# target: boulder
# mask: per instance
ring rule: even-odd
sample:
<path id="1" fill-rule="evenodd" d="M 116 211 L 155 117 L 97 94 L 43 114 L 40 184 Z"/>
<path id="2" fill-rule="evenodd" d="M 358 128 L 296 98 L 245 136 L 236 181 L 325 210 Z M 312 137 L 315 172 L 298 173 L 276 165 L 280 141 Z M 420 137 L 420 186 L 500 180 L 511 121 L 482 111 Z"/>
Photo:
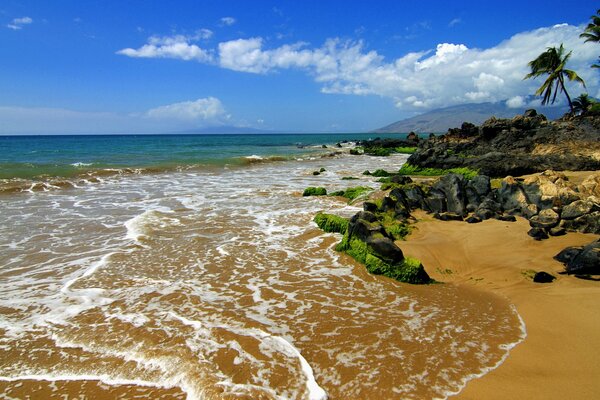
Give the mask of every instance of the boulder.
<path id="1" fill-rule="evenodd" d="M 455 174 L 448 174 L 440 178 L 440 180 L 433 185 L 433 188 L 442 193 L 446 200 L 447 211 L 457 214 L 464 215 L 465 213 L 466 200 L 465 185 L 465 179 L 463 175 Z"/>
<path id="2" fill-rule="evenodd" d="M 392 175 L 390 178 L 390 182 L 397 184 L 404 185 L 408 184 L 413 182 L 413 181 L 409 176 L 403 175 Z"/>
<path id="3" fill-rule="evenodd" d="M 425 209 L 425 198 L 426 196 L 422 188 L 416 185 L 412 185 L 404 189 L 404 192 L 407 198 L 410 208 L 418 208 Z"/>
<path id="4" fill-rule="evenodd" d="M 472 215 L 465 219 L 466 222 L 471 224 L 474 223 L 478 223 L 482 222 L 482 219 L 476 216 L 476 215 Z"/>
<path id="5" fill-rule="evenodd" d="M 589 214 L 586 214 L 572 220 L 563 220 L 561 226 L 565 228 L 568 231 L 576 231 L 584 233 L 589 233 L 600 234 L 600 211 L 596 211 Z"/>
<path id="6" fill-rule="evenodd" d="M 501 186 L 497 192 L 498 200 L 504 210 L 517 208 L 522 210 L 528 208 L 529 201 L 525 192 L 520 184 L 512 177 L 508 175 L 502 182 Z"/>
<path id="7" fill-rule="evenodd" d="M 378 209 L 378 205 L 372 202 L 366 201 L 363 204 L 363 210 L 368 212 L 373 213 L 377 211 Z"/>
<path id="8" fill-rule="evenodd" d="M 428 194 L 424 201 L 424 207 L 425 211 L 442 213 L 447 211 L 447 207 L 446 198 L 443 192 L 436 189 L 431 189 Z"/>
<path id="9" fill-rule="evenodd" d="M 482 220 L 486 220 L 492 218 L 494 218 L 497 214 L 496 212 L 490 209 L 484 208 L 480 208 L 476 210 L 475 215 L 478 218 Z"/>
<path id="10" fill-rule="evenodd" d="M 390 238 L 384 237 L 371 237 L 366 240 L 367 244 L 372 253 L 381 259 L 391 264 L 396 264 L 400 263 L 404 260 L 404 256 L 401 250 Z"/>
<path id="11" fill-rule="evenodd" d="M 533 282 L 538 283 L 549 283 L 553 282 L 556 278 L 552 275 L 546 272 L 542 271 L 538 272 L 537 271 L 533 278 Z"/>
<path id="12" fill-rule="evenodd" d="M 560 252 L 555 258 L 565 264 L 565 269 L 568 274 L 596 275 L 600 274 L 600 239 L 581 248 L 571 247 Z"/>
<path id="13" fill-rule="evenodd" d="M 566 234 L 567 232 L 565 228 L 560 226 L 558 226 L 550 229 L 549 228 L 548 234 L 551 236 L 562 236 Z"/>
<path id="14" fill-rule="evenodd" d="M 526 233 L 534 239 L 539 241 L 541 240 L 548 239 L 548 234 L 543 229 L 539 228 L 532 228 Z"/>
<path id="15" fill-rule="evenodd" d="M 560 217 L 554 210 L 550 209 L 546 209 L 541 211 L 536 215 L 530 218 L 529 222 L 531 227 L 536 228 L 549 229 L 557 226 L 560 221 Z"/>
<path id="16" fill-rule="evenodd" d="M 600 210 L 600 206 L 591 201 L 587 200 L 577 200 L 565 206 L 562 211 L 561 216 L 562 219 L 574 219 L 590 213 L 596 211 Z"/>
<path id="17" fill-rule="evenodd" d="M 463 219 L 462 215 L 451 212 L 444 212 L 442 213 L 435 213 L 433 217 L 440 220 L 445 221 L 462 221 Z"/>
<path id="18" fill-rule="evenodd" d="M 516 221 L 516 217 L 514 215 L 506 214 L 500 214 L 502 215 L 497 215 L 496 218 L 498 220 L 506 222 L 514 222 Z"/>
<path id="19" fill-rule="evenodd" d="M 557 204 L 562 205 L 566 205 L 579 199 L 579 195 L 575 190 L 575 185 L 571 184 L 568 179 L 563 173 L 547 170 L 542 173 L 526 178 L 523 183 L 524 189 L 531 203 L 535 204 L 540 208 L 549 208 Z"/>
<path id="20" fill-rule="evenodd" d="M 596 172 L 587 177 L 577 188 L 577 189 L 583 196 L 587 197 L 591 196 L 600 197 L 600 172 Z"/>

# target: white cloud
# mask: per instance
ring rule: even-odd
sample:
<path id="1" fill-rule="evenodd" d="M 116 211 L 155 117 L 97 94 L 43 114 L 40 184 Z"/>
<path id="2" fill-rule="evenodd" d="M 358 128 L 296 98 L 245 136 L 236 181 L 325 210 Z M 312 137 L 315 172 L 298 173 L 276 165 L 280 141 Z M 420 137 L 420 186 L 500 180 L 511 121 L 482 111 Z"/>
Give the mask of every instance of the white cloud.
<path id="1" fill-rule="evenodd" d="M 222 25 L 229 26 L 233 25 L 236 23 L 236 19 L 232 17 L 224 17 L 220 19 Z"/>
<path id="2" fill-rule="evenodd" d="M 448 24 L 449 27 L 453 27 L 457 25 L 462 23 L 462 20 L 459 18 L 453 18 Z"/>
<path id="3" fill-rule="evenodd" d="M 12 22 L 6 25 L 9 28 L 14 30 L 18 30 L 22 29 L 23 26 L 26 25 L 33 23 L 33 19 L 29 17 L 25 16 L 27 17 L 17 18 L 13 19 Z"/>
<path id="4" fill-rule="evenodd" d="M 203 38 L 207 38 L 211 36 L 212 32 L 208 30 L 202 30 L 191 37 L 179 35 L 163 37 L 153 36 L 148 39 L 148 43 L 137 49 L 130 48 L 120 49 L 117 53 L 125 56 L 137 58 L 168 58 L 185 60 L 186 61 L 193 60 L 201 62 L 208 62 L 212 61 L 212 56 L 210 52 L 201 48 L 192 42 Z"/>
<path id="5" fill-rule="evenodd" d="M 510 108 L 521 108 L 525 106 L 526 105 L 526 101 L 524 97 L 522 96 L 514 96 L 506 101 L 506 105 Z"/>
<path id="6" fill-rule="evenodd" d="M 454 43 L 439 43 L 434 52 L 427 50 L 407 54 L 397 59 L 388 61 L 375 51 L 368 51 L 362 42 L 343 41 L 339 39 L 329 39 L 320 47 L 310 47 L 305 43 L 288 44 L 269 49 L 265 45 L 265 41 L 259 37 L 233 40 L 219 43 L 216 51 L 204 50 L 190 43 L 190 38 L 179 36 L 167 38 L 151 38 L 148 44 L 136 50 L 130 49 L 120 50 L 120 54 L 141 57 L 165 57 L 195 60 L 206 63 L 214 62 L 223 68 L 242 72 L 263 74 L 286 69 L 298 69 L 306 71 L 314 80 L 322 85 L 321 92 L 354 95 L 375 95 L 390 98 L 398 108 L 411 111 L 470 102 L 491 102 L 512 99 L 510 104 L 517 104 L 517 97 L 531 95 L 541 85 L 541 80 L 522 80 L 528 72 L 528 63 L 548 47 L 564 44 L 565 48 L 573 50 L 568 67 L 577 71 L 585 80 L 590 94 L 597 95 L 600 91 L 600 78 L 596 72 L 588 67 L 597 60 L 597 48 L 595 44 L 584 42 L 578 37 L 584 27 L 563 24 L 519 33 L 495 46 L 485 49 L 469 48 L 466 44 Z M 575 96 L 584 89 L 572 82 L 568 87 Z"/>
<path id="7" fill-rule="evenodd" d="M 149 110 L 143 115 L 146 117 L 156 119 L 176 120 L 192 122 L 196 121 L 201 122 L 208 122 L 215 123 L 228 118 L 224 108 L 220 100 L 213 97 L 208 97 L 195 100 L 176 103 L 158 107 Z"/>

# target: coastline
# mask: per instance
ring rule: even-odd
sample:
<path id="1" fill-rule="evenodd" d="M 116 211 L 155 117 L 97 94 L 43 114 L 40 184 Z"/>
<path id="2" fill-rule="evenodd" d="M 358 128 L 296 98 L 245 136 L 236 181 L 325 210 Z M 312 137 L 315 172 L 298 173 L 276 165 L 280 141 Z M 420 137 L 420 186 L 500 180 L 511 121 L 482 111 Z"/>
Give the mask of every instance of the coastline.
<path id="1" fill-rule="evenodd" d="M 551 258 L 565 247 L 586 244 L 598 238 L 598 235 L 574 233 L 540 242 L 532 239 L 526 234 L 529 227 L 527 220 L 520 218 L 515 222 L 488 220 L 478 224 L 435 220 L 423 212 L 418 212 L 414 232 L 399 244 L 406 255 L 420 258 L 432 278 L 455 285 L 467 285 L 505 297 L 514 305 L 526 325 L 527 335 L 525 340 L 512 349 L 504 362 L 500 366 L 481 377 L 469 381 L 461 392 L 450 398 L 457 399 L 490 399 L 521 398 L 538 399 L 565 398 L 576 399 L 593 398 L 600 395 L 600 383 L 595 378 L 600 366 L 600 350 L 590 342 L 600 330 L 600 315 L 596 312 L 600 306 L 600 288 L 596 282 L 578 279 L 572 276 L 556 275 L 564 266 Z M 546 271 L 558 277 L 552 284 L 537 284 L 525 275 L 527 270 Z"/>

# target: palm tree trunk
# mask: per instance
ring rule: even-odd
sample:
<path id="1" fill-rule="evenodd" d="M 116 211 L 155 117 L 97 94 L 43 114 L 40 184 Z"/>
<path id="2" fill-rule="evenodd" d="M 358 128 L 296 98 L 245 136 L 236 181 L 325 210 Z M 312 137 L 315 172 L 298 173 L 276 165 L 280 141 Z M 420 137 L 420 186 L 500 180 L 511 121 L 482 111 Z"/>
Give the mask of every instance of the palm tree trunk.
<path id="1" fill-rule="evenodd" d="M 572 102 L 570 97 L 567 91 L 564 83 L 564 79 L 562 75 L 559 75 L 559 81 L 561 85 L 562 91 L 564 92 L 567 99 L 571 114 L 574 114 L 574 110 Z"/>

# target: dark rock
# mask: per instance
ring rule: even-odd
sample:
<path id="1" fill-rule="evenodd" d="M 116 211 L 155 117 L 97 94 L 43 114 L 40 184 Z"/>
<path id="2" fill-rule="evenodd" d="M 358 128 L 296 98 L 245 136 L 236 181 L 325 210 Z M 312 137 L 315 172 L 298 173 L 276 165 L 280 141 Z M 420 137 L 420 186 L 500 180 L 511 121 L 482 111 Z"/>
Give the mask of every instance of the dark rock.
<path id="1" fill-rule="evenodd" d="M 447 211 L 446 198 L 443 192 L 436 189 L 430 189 L 428 196 L 424 200 L 424 207 L 425 211 L 432 212 L 437 212 L 439 213 Z"/>
<path id="2" fill-rule="evenodd" d="M 377 211 L 378 209 L 378 205 L 372 202 L 365 201 L 363 204 L 363 210 L 368 212 L 373 213 Z"/>
<path id="3" fill-rule="evenodd" d="M 537 271 L 533 278 L 533 282 L 538 283 L 549 283 L 553 282 L 556 278 L 552 275 L 546 272 L 542 271 L 538 272 Z"/>
<path id="4" fill-rule="evenodd" d="M 457 214 L 464 215 L 465 213 L 466 200 L 465 185 L 465 179 L 463 175 L 453 174 L 449 174 L 439 178 L 441 179 L 432 186 L 444 195 L 446 202 L 447 211 Z"/>
<path id="5" fill-rule="evenodd" d="M 415 185 L 409 188 L 405 188 L 404 192 L 406 195 L 410 208 L 418 208 L 425 209 L 424 201 L 425 199 L 425 194 L 421 187 Z"/>
<path id="6" fill-rule="evenodd" d="M 534 117 L 538 115 L 536 110 L 534 109 L 529 109 L 525 111 L 523 115 L 525 117 Z"/>
<path id="7" fill-rule="evenodd" d="M 478 195 L 483 198 L 489 194 L 491 190 L 491 183 L 490 177 L 483 175 L 476 175 L 472 180 L 468 182 L 468 187 L 473 188 Z"/>
<path id="8" fill-rule="evenodd" d="M 590 213 L 594 211 L 599 211 L 600 207 L 591 201 L 587 200 L 577 200 L 565 206 L 562 211 L 561 216 L 562 219 L 574 219 Z"/>
<path id="9" fill-rule="evenodd" d="M 526 233 L 530 236 L 536 240 L 541 240 L 548 239 L 548 234 L 543 229 L 539 228 L 532 228 Z"/>
<path id="10" fill-rule="evenodd" d="M 389 196 L 396 200 L 396 202 L 401 204 L 400 205 L 405 209 L 410 210 L 411 206 L 410 201 L 406 192 L 402 189 L 399 188 L 395 188 L 390 192 Z"/>
<path id="11" fill-rule="evenodd" d="M 382 199 L 381 210 L 381 211 L 386 212 L 395 209 L 397 201 L 398 200 L 396 200 L 390 196 L 387 196 Z"/>
<path id="12" fill-rule="evenodd" d="M 484 208 L 479 208 L 481 209 L 476 210 L 475 215 L 478 218 L 482 220 L 486 220 L 492 218 L 493 218 L 498 214 L 492 210 Z"/>
<path id="13" fill-rule="evenodd" d="M 387 262 L 391 264 L 396 264 L 401 263 L 404 259 L 403 253 L 399 247 L 390 239 L 385 237 L 383 238 L 375 238 L 371 237 L 366 240 L 368 246 L 372 253 Z"/>
<path id="14" fill-rule="evenodd" d="M 586 214 L 572 220 L 563 220 L 562 225 L 566 230 L 571 231 L 576 231 L 585 233 L 589 233 L 600 234 L 600 211 L 596 211 L 589 214 Z"/>
<path id="15" fill-rule="evenodd" d="M 500 214 L 502 215 L 497 215 L 496 218 L 498 220 L 506 222 L 515 222 L 516 220 L 516 219 L 514 215 L 504 214 Z"/>
<path id="16" fill-rule="evenodd" d="M 434 218 L 444 221 L 463 221 L 463 216 L 452 212 L 444 212 L 442 213 L 436 213 L 434 214 Z"/>
<path id="17" fill-rule="evenodd" d="M 567 233 L 565 228 L 558 226 L 557 227 L 551 228 L 548 232 L 550 236 L 562 236 L 566 234 Z"/>
<path id="18" fill-rule="evenodd" d="M 568 274 L 587 274 L 596 275 L 600 274 L 600 239 L 581 248 L 575 247 L 570 247 L 565 249 L 555 256 L 554 258 L 561 262 L 565 263 L 565 269 Z"/>
<path id="19" fill-rule="evenodd" d="M 472 215 L 465 219 L 466 222 L 471 224 L 473 223 L 477 223 L 482 222 L 482 219 L 474 215 Z"/>
<path id="20" fill-rule="evenodd" d="M 559 252 L 556 256 L 555 254 L 554 259 L 565 264 L 569 263 L 571 261 L 578 255 L 583 251 L 583 247 L 568 247 Z"/>
<path id="21" fill-rule="evenodd" d="M 390 177 L 390 182 L 397 184 L 404 185 L 408 184 L 413 182 L 413 181 L 409 176 L 401 175 L 394 175 Z"/>
<path id="22" fill-rule="evenodd" d="M 368 222 L 374 222 L 378 221 L 376 215 L 371 212 L 364 211 L 356 214 L 352 217 L 350 223 L 354 222 L 358 220 L 364 220 Z"/>
<path id="23" fill-rule="evenodd" d="M 414 132 L 410 132 L 407 136 L 407 140 L 412 141 L 418 142 L 419 140 L 419 139 L 418 135 Z"/>
<path id="24" fill-rule="evenodd" d="M 560 221 L 560 217 L 556 212 L 551 209 L 546 209 L 541 211 L 536 215 L 530 218 L 529 222 L 531 227 L 536 228 L 549 229 L 557 226 Z"/>

